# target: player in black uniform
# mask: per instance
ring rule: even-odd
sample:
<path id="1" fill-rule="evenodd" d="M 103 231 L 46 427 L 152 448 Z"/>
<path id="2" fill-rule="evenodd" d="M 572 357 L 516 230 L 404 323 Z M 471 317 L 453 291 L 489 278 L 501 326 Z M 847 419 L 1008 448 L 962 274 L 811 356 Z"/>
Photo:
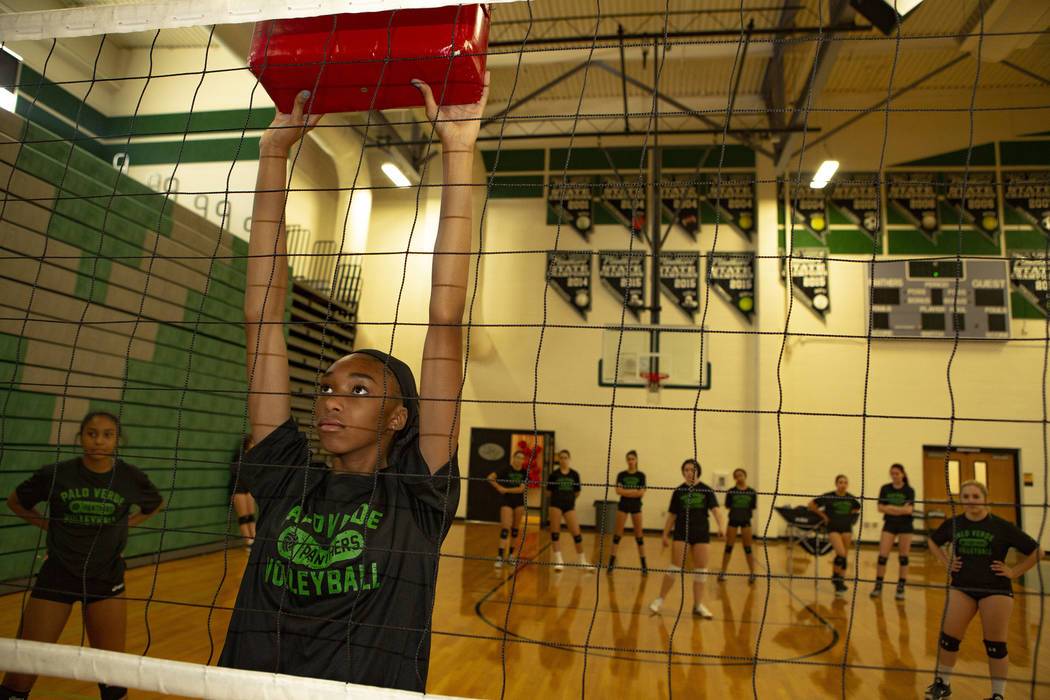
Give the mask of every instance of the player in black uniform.
<path id="1" fill-rule="evenodd" d="M 693 588 L 694 592 L 694 614 L 706 618 L 712 618 L 712 613 L 703 605 L 704 581 L 707 572 L 708 554 L 708 544 L 710 537 L 708 511 L 713 511 L 720 537 L 724 534 L 722 515 L 713 488 L 698 480 L 702 469 L 695 459 L 688 459 L 683 462 L 681 469 L 685 482 L 675 489 L 671 496 L 662 542 L 663 549 L 671 545 L 671 535 L 673 529 L 673 543 L 670 567 L 661 584 L 660 595 L 648 606 L 653 613 L 658 613 L 667 594 L 684 568 L 687 545 L 692 550 L 694 570 Z"/>
<path id="2" fill-rule="evenodd" d="M 832 579 L 836 595 L 841 595 L 848 589 L 843 580 L 845 575 L 854 519 L 860 510 L 860 502 L 847 491 L 848 478 L 840 473 L 835 480 L 836 490 L 827 492 L 809 503 L 809 508 L 819 514 L 823 519 L 829 535 L 829 540 L 835 552 Z"/>
<path id="3" fill-rule="evenodd" d="M 494 563 L 495 569 L 503 566 L 505 551 L 507 562 L 511 561 L 520 536 L 520 528 L 526 512 L 526 493 L 528 473 L 524 466 L 525 456 L 523 451 L 517 450 L 513 452 L 510 465 L 488 475 L 487 480 L 500 494 L 500 514 L 501 530 L 499 536 L 498 556 Z"/>
<path id="4" fill-rule="evenodd" d="M 750 572 L 748 583 L 753 584 L 755 580 L 755 573 L 752 549 L 752 530 L 751 521 L 753 512 L 757 506 L 757 492 L 746 485 L 747 473 L 742 467 L 733 471 L 735 486 L 726 492 L 725 506 L 728 511 L 728 525 L 726 533 L 726 544 L 718 580 L 724 582 L 727 578 L 727 569 L 738 531 L 742 537 L 745 556 Z"/>
<path id="5" fill-rule="evenodd" d="M 908 572 L 910 548 L 914 530 L 912 519 L 915 496 L 914 489 L 910 486 L 903 465 L 894 463 L 890 469 L 891 482 L 882 486 L 879 493 L 878 508 L 884 515 L 884 521 L 877 564 L 876 583 L 870 595 L 874 598 L 881 595 L 887 561 L 895 539 L 898 543 L 900 573 L 895 596 L 897 600 L 905 600 L 905 586 Z"/>
<path id="6" fill-rule="evenodd" d="M 245 540 L 246 545 L 250 548 L 254 541 L 255 535 L 255 523 L 256 505 L 248 487 L 247 480 L 241 476 L 241 464 L 243 457 L 251 448 L 254 444 L 251 434 L 243 435 L 238 453 L 230 464 L 231 478 L 232 501 L 237 517 L 240 531 Z"/>
<path id="7" fill-rule="evenodd" d="M 284 219 L 289 152 L 318 119 L 305 113 L 309 93 L 298 94 L 291 114 L 278 113 L 262 137 L 246 272 L 245 323 L 249 384 L 248 405 L 255 447 L 242 459 L 242 471 L 259 506 L 256 541 L 250 553 L 219 662 L 223 666 L 424 692 L 429 667 L 430 633 L 440 550 L 459 501 L 457 451 L 462 373 L 462 321 L 467 291 L 471 232 L 474 148 L 488 88 L 476 104 L 438 107 L 429 86 L 413 80 L 425 99 L 426 111 L 442 144 L 443 185 L 432 267 L 428 325 L 422 352 L 419 392 L 410 366 L 379 350 L 358 350 L 331 363 L 319 381 L 314 413 L 321 445 L 331 456 L 330 466 L 313 461 L 309 440 L 291 417 L 288 353 L 282 328 L 288 285 Z"/>
<path id="8" fill-rule="evenodd" d="M 638 470 L 638 456 L 636 450 L 629 450 L 625 456 L 627 469 L 618 473 L 616 481 L 616 492 L 620 497 L 608 568 L 609 573 L 613 571 L 619 544 L 623 534 L 627 515 L 631 515 L 635 538 L 638 548 L 641 566 L 641 572 L 643 576 L 648 573 L 644 543 L 643 521 L 641 512 L 642 498 L 646 489 L 646 478 L 644 473 Z"/>
<path id="9" fill-rule="evenodd" d="M 85 629 L 92 647 L 112 651 L 124 652 L 126 632 L 126 600 L 123 594 L 125 565 L 122 555 L 130 527 L 138 525 L 161 509 L 162 497 L 145 473 L 116 456 L 121 429 L 115 415 L 101 410 L 89 413 L 81 422 L 79 440 L 83 453 L 81 457 L 43 467 L 11 492 L 6 504 L 16 515 L 47 532 L 47 554 L 25 608 L 18 634 L 19 639 L 56 643 L 76 601 L 81 603 Z M 0 687 L 0 698 L 26 698 L 36 680 L 36 675 L 7 672 Z M 127 696 L 126 688 L 99 684 L 102 700 L 116 700 Z M 41 502 L 48 504 L 46 516 L 35 507 Z"/>
<path id="10" fill-rule="evenodd" d="M 581 489 L 579 473 L 570 468 L 571 456 L 569 450 L 564 449 L 558 452 L 559 468 L 552 471 L 548 478 L 546 488 L 549 500 L 549 519 L 555 572 L 564 569 L 564 562 L 560 547 L 560 533 L 561 521 L 563 517 L 573 538 L 579 564 L 592 572 L 590 563 L 584 551 L 581 532 L 575 508 L 575 503 Z"/>
<path id="11" fill-rule="evenodd" d="M 966 481 L 959 488 L 964 514 L 945 520 L 929 538 L 935 546 L 929 549 L 950 574 L 951 581 L 939 642 L 940 649 L 935 681 L 926 691 L 925 698 L 935 700 L 951 696 L 950 681 L 962 638 L 971 619 L 979 612 L 989 666 L 993 700 L 1003 700 L 1009 663 L 1006 641 L 1013 600 L 1012 581 L 1037 564 L 1040 554 L 1038 543 L 1013 524 L 991 513 L 986 505 L 989 498 L 986 486 L 978 481 Z M 1027 556 L 1013 568 L 1005 564 L 1006 553 L 1013 547 Z M 950 558 L 941 548 L 950 541 L 953 551 Z"/>

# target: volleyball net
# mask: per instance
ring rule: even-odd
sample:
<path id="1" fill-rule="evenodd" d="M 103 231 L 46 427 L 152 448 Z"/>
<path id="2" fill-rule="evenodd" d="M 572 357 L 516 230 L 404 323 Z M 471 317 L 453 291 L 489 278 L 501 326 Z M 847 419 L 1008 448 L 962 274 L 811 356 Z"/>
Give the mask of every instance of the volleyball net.
<path id="1" fill-rule="evenodd" d="M 788 512 L 833 489 L 832 475 L 844 472 L 860 505 L 857 540 L 870 544 L 880 537 L 879 491 L 890 463 L 905 462 L 916 490 L 919 532 L 961 512 L 959 486 L 970 478 L 989 484 L 992 512 L 1019 525 L 1046 550 L 1048 505 L 1047 377 L 1050 354 L 1050 135 L 1046 19 L 1013 17 L 1006 5 L 929 0 L 888 33 L 840 2 L 755 3 L 733 0 L 703 8 L 598 3 L 578 11 L 514 2 L 493 3 L 485 53 L 493 82 L 478 144 L 461 415 L 461 520 L 498 518 L 487 477 L 521 449 L 531 477 L 515 566 L 470 604 L 487 627 L 444 625 L 440 599 L 433 618 L 434 641 L 468 640 L 491 652 L 505 688 L 515 647 L 583 654 L 584 663 L 667 664 L 669 695 L 677 665 L 750 665 L 757 698 L 761 665 L 811 667 L 845 696 L 854 690 L 852 674 L 875 670 L 919 676 L 933 672 L 932 654 L 871 661 L 852 656 L 875 552 L 854 546 L 848 556 L 846 609 L 825 610 L 806 597 L 827 581 L 826 538 Z M 231 608 L 236 565 L 225 554 L 242 543 L 229 488 L 239 440 L 248 431 L 243 320 L 247 243 L 261 135 L 276 111 L 257 75 L 295 62 L 249 67 L 247 55 L 276 36 L 243 23 L 320 16 L 345 10 L 345 3 L 257 3 L 243 12 L 222 1 L 139 3 L 0 15 L 0 76 L 8 106 L 0 114 L 0 492 L 6 494 L 42 465 L 78 456 L 79 419 L 100 408 L 119 416 L 125 435 L 118 455 L 146 471 L 161 490 L 166 509 L 130 534 L 125 556 L 152 571 L 129 601 L 144 614 L 147 641 L 162 616 L 203 613 L 197 664 L 79 648 L 0 639 L 0 667 L 198 697 L 357 696 L 360 687 L 210 667 Z M 287 227 L 291 276 L 286 321 L 294 417 L 314 442 L 316 382 L 328 364 L 358 347 L 380 347 L 418 367 L 427 320 L 424 304 L 441 194 L 439 140 L 419 109 L 370 110 L 385 83 L 421 58 L 387 48 L 378 55 L 315 65 L 309 75 L 348 65 L 375 80 L 356 87 L 361 111 L 328 115 L 289 157 Z M 646 529 L 659 530 L 684 458 L 697 458 L 721 503 L 736 467 L 745 467 L 759 503 L 753 521 L 760 584 L 748 598 L 747 620 L 720 651 L 693 648 L 686 633 L 689 573 L 676 572 L 682 603 L 666 636 L 634 637 L 619 615 L 628 605 L 601 576 L 584 585 L 592 604 L 561 598 L 572 633 L 520 624 L 536 600 L 519 587 L 525 567 L 552 587 L 545 486 L 560 448 L 568 447 L 581 474 L 580 522 L 597 532 L 591 553 L 606 563 L 622 453 L 637 448 L 648 476 Z M 1046 599 L 1043 565 L 1036 565 L 1015 592 L 1028 630 L 1009 679 L 1036 698 L 1050 684 L 1039 664 Z M 24 599 L 46 551 L 44 534 L 7 513 L 0 520 L 2 579 Z M 223 551 L 220 574 L 206 586 L 167 585 L 161 567 L 168 558 Z M 494 557 L 496 528 L 483 550 L 466 540 L 445 545 L 440 558 L 467 586 Z M 832 640 L 808 646 L 779 632 L 778 609 L 805 612 Z M 440 7 L 441 3 L 386 0 L 351 7 L 360 12 Z M 434 94 L 453 90 L 460 52 L 449 54 Z M 939 607 L 947 579 L 908 580 Z M 671 573 L 664 553 L 649 551 L 649 570 Z M 638 567 L 626 539 L 618 552 L 628 572 Z M 957 677 L 984 678 L 983 668 L 958 668 Z M 830 176 L 818 166 L 838 159 L 844 171 Z M 734 558 L 729 583 L 747 585 Z M 714 545 L 708 569 L 716 570 L 723 550 Z M 393 19 L 375 36 L 393 37 Z"/>

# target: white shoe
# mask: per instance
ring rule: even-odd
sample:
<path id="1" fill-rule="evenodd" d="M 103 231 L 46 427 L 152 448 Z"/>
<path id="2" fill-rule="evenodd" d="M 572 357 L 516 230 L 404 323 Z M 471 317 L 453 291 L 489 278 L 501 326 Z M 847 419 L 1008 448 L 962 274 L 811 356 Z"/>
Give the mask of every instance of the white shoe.
<path id="1" fill-rule="evenodd" d="M 581 567 L 584 567 L 584 571 L 587 573 L 594 573 L 597 567 L 591 564 L 585 555 L 579 555 L 578 562 Z"/>
<path id="2" fill-rule="evenodd" d="M 497 558 L 494 562 L 493 567 L 494 565 L 494 568 L 498 569 L 503 567 L 503 561 L 501 558 Z"/>
<path id="3" fill-rule="evenodd" d="M 663 600 L 661 597 L 658 597 L 652 601 L 649 606 L 649 609 L 652 613 L 657 614 L 659 613 L 662 606 Z"/>
<path id="4" fill-rule="evenodd" d="M 700 602 L 693 610 L 694 614 L 706 619 L 710 619 L 714 616 L 709 609 Z"/>
<path id="5" fill-rule="evenodd" d="M 559 552 L 555 552 L 553 557 L 554 561 L 554 571 L 562 571 L 564 568 L 564 563 L 562 554 Z"/>

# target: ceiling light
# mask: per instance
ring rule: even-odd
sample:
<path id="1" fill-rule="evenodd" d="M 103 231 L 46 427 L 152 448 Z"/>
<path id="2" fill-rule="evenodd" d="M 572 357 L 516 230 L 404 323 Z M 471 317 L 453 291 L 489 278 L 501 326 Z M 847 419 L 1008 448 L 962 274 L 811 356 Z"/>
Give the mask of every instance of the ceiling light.
<path id="1" fill-rule="evenodd" d="M 825 160 L 818 169 L 809 186 L 813 189 L 822 189 L 827 185 L 831 178 L 837 170 L 839 166 L 839 162 L 834 160 Z"/>
<path id="2" fill-rule="evenodd" d="M 860 14 L 886 35 L 894 35 L 898 24 L 924 0 L 850 0 L 850 4 Z"/>
<path id="3" fill-rule="evenodd" d="M 396 187 L 407 187 L 411 185 L 410 181 L 398 167 L 393 162 L 386 162 L 381 167 L 381 169 Z"/>

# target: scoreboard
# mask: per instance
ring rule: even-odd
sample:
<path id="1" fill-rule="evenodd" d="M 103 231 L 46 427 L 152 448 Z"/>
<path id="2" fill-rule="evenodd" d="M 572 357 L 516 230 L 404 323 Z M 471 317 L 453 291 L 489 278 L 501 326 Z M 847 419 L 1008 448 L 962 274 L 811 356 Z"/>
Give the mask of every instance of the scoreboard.
<path id="1" fill-rule="evenodd" d="M 957 328 L 959 338 L 1009 339 L 1010 335 L 1010 304 L 1008 268 L 1005 260 L 902 259 L 875 261 L 870 278 L 870 305 L 873 337 L 953 338 Z"/>

